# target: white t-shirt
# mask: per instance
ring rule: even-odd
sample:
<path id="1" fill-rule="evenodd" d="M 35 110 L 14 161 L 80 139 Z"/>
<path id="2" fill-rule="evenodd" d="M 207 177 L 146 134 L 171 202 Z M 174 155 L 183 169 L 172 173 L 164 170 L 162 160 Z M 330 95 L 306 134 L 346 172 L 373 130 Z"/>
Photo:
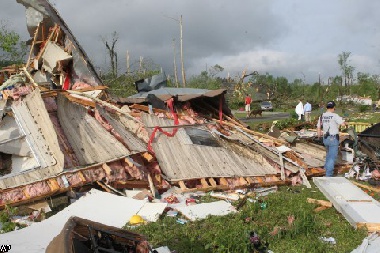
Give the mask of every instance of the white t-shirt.
<path id="1" fill-rule="evenodd" d="M 326 112 L 322 114 L 322 120 L 319 118 L 318 122 L 317 127 L 320 127 L 320 122 L 322 121 L 323 131 L 325 134 L 327 131 L 331 134 L 329 135 L 334 135 L 339 134 L 339 127 L 344 121 L 338 114 L 330 112 Z"/>

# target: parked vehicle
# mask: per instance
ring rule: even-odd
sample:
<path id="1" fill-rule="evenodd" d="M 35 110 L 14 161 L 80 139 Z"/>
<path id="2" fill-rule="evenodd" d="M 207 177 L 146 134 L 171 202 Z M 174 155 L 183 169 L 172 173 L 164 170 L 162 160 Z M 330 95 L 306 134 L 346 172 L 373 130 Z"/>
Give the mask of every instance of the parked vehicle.
<path id="1" fill-rule="evenodd" d="M 264 111 L 273 111 L 273 106 L 271 102 L 269 101 L 263 101 L 260 106 L 262 107 L 260 108 Z"/>

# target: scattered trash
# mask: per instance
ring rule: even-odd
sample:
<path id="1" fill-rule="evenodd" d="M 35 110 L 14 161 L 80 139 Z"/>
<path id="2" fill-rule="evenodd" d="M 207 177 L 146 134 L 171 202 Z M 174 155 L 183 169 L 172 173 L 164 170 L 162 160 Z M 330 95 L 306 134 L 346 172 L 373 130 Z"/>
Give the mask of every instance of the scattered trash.
<path id="1" fill-rule="evenodd" d="M 269 195 L 268 194 L 276 192 L 278 189 L 277 185 L 272 187 L 266 188 L 255 188 L 253 191 L 257 197 L 261 197 Z"/>
<path id="2" fill-rule="evenodd" d="M 260 206 L 261 209 L 263 210 L 267 208 L 267 203 L 260 199 L 259 201 L 258 199 L 258 202 Z"/>
<path id="3" fill-rule="evenodd" d="M 255 231 L 251 231 L 249 235 L 249 240 L 251 244 L 251 250 L 253 249 L 259 252 L 259 253 L 263 253 L 268 252 L 267 246 L 268 248 L 269 244 L 268 242 L 262 242 L 259 236 Z"/>
<path id="4" fill-rule="evenodd" d="M 167 216 L 172 217 L 176 217 L 178 215 L 178 211 L 172 210 L 171 210 L 167 212 Z"/>
<path id="5" fill-rule="evenodd" d="M 184 224 L 186 224 L 188 221 L 184 219 L 177 219 L 177 223 Z"/>
<path id="6" fill-rule="evenodd" d="M 171 195 L 169 196 L 164 198 L 165 201 L 170 204 L 177 203 L 179 203 L 179 201 L 177 197 L 173 195 Z"/>
<path id="7" fill-rule="evenodd" d="M 154 249 L 153 248 L 153 253 L 172 253 L 172 251 L 166 246 L 161 246 L 161 247 Z"/>
<path id="8" fill-rule="evenodd" d="M 323 241 L 324 242 L 334 245 L 336 244 L 336 242 L 334 238 L 332 237 L 320 237 L 319 239 Z"/>
<path id="9" fill-rule="evenodd" d="M 211 192 L 210 195 L 211 196 L 215 198 L 229 200 L 235 201 L 240 199 L 239 192 L 235 193 L 218 192 Z M 242 190 L 241 192 L 243 192 Z"/>

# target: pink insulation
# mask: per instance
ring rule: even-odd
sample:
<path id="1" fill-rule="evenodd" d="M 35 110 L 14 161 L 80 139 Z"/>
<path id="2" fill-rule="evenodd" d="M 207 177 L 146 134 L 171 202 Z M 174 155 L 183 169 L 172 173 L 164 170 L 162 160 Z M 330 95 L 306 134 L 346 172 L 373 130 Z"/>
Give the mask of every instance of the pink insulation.
<path id="1" fill-rule="evenodd" d="M 82 82 L 77 82 L 72 86 L 72 90 L 82 89 L 87 88 L 92 88 L 92 86 L 86 83 Z"/>
<path id="2" fill-rule="evenodd" d="M 70 186 L 75 186 L 83 183 L 83 182 L 79 174 L 79 171 L 78 173 L 68 174 L 66 176 L 68 183 L 69 181 Z"/>
<path id="3" fill-rule="evenodd" d="M 23 188 L 18 188 L 2 193 L 0 196 L 1 197 L 0 202 L 1 204 L 5 204 L 9 202 L 15 202 L 20 201 L 26 199 L 26 197 L 23 193 Z"/>
<path id="4" fill-rule="evenodd" d="M 143 179 L 143 175 L 140 170 L 140 169 L 136 167 L 136 165 L 129 166 L 127 162 L 123 161 L 122 160 L 122 164 L 126 171 L 132 178 L 137 179 Z"/>
<path id="5" fill-rule="evenodd" d="M 47 98 L 43 98 L 44 103 L 46 108 L 48 112 L 52 112 L 57 111 L 57 104 L 55 98 L 51 97 L 45 97 Z"/>
<path id="6" fill-rule="evenodd" d="M 87 182 L 101 181 L 102 179 L 106 177 L 106 174 L 103 168 L 99 167 L 95 169 L 91 169 L 82 171 L 82 173 Z"/>
<path id="7" fill-rule="evenodd" d="M 42 181 L 34 184 L 27 185 L 25 188 L 25 193 L 26 195 L 31 197 L 31 198 L 39 196 L 45 195 L 51 192 L 51 190 L 49 186 L 46 181 Z"/>

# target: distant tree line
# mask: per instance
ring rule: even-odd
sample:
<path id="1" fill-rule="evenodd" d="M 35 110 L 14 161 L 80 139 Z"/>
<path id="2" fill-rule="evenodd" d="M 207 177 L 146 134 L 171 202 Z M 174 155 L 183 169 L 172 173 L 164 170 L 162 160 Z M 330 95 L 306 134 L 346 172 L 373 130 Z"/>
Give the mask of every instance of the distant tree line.
<path id="1" fill-rule="evenodd" d="M 358 72 L 355 79 L 354 74 L 355 67 L 350 65 L 349 58 L 352 52 L 343 52 L 338 55 L 337 63 L 339 64 L 341 71 L 340 75 L 329 77 L 327 84 L 322 84 L 320 81 L 312 84 L 308 84 L 302 79 L 295 79 L 290 83 L 286 77 L 275 77 L 269 73 L 261 74 L 255 71 L 250 74 L 246 75 L 244 70 L 243 75 L 233 78 L 221 78 L 219 74 L 224 71 L 223 67 L 217 64 L 200 73 L 199 75 L 193 75 L 188 78 L 186 87 L 205 89 L 213 89 L 226 88 L 232 90 L 228 94 L 227 100 L 232 108 L 236 108 L 241 106 L 243 102 L 245 94 L 249 93 L 253 96 L 256 94 L 262 94 L 261 99 L 270 100 L 278 107 L 282 106 L 299 98 L 314 103 L 319 103 L 320 101 L 333 100 L 342 95 L 354 95 L 371 97 L 374 100 L 379 100 L 380 96 L 380 75 L 375 75 L 368 73 Z M 104 84 L 110 86 L 110 92 L 116 96 L 125 97 L 136 93 L 135 87 L 134 83 L 139 80 L 148 78 L 163 71 L 159 65 L 154 63 L 152 59 L 140 56 L 139 60 L 129 62 L 129 55 L 127 55 L 127 71 L 123 72 L 119 71 L 120 60 L 116 52 L 118 38 L 118 34 L 114 32 L 110 41 L 102 36 L 102 41 L 106 48 L 108 53 L 110 66 L 103 69 L 99 74 Z M 0 67 L 24 63 L 27 52 L 27 47 L 25 43 L 20 40 L 20 36 L 9 28 L 4 21 L 0 21 Z M 178 84 L 175 82 L 174 77 L 168 77 L 168 85 L 175 88 Z M 244 78 L 249 76 L 248 81 Z"/>

